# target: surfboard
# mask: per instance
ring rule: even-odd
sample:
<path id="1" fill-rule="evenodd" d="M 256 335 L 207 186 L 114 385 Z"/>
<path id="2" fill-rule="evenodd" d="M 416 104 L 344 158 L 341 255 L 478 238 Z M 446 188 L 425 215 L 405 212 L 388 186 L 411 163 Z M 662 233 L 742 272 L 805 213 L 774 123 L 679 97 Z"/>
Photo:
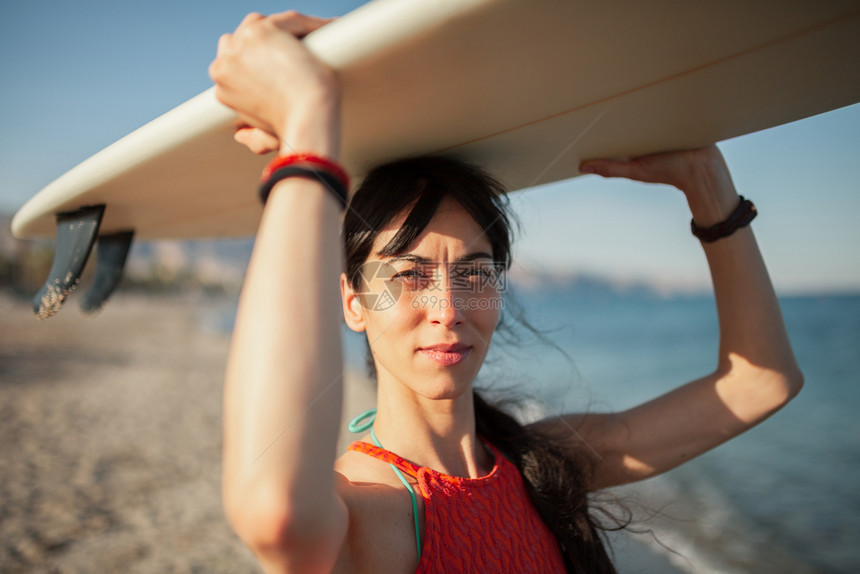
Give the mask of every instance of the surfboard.
<path id="1" fill-rule="evenodd" d="M 482 165 L 514 191 L 577 176 L 580 161 L 592 157 L 628 157 L 666 150 L 698 147 L 860 102 L 860 5 L 855 1 L 776 0 L 708 2 L 672 0 L 614 3 L 586 0 L 375 0 L 306 37 L 307 46 L 322 60 L 337 70 L 343 86 L 343 163 L 356 182 L 375 165 L 404 156 L 445 153 Z M 132 235 L 138 239 L 253 236 L 262 211 L 254 191 L 267 158 L 254 156 L 231 139 L 237 120 L 208 90 L 142 127 L 72 169 L 34 196 L 13 219 L 13 233 L 19 237 L 49 237 L 57 233 L 58 246 L 74 242 L 68 235 L 110 238 L 119 254 Z M 83 244 L 63 257 L 85 261 L 89 248 Z M 63 280 L 70 264 L 55 263 Z"/>

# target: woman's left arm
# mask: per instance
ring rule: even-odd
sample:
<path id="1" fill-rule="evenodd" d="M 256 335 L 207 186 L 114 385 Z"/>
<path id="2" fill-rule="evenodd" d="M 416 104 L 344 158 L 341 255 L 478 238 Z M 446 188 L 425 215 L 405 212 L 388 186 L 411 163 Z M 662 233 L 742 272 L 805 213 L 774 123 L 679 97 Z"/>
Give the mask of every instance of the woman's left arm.
<path id="1" fill-rule="evenodd" d="M 719 354 L 715 371 L 644 404 L 616 414 L 573 415 L 555 420 L 556 424 L 572 425 L 599 457 L 593 476 L 593 489 L 598 489 L 639 480 L 664 472 L 705 452 L 761 422 L 782 407 L 798 393 L 804 383 L 786 332 L 778 302 L 751 228 L 747 226 L 726 237 L 711 243 L 702 243 L 712 276 L 720 331 Z M 609 177 L 623 177 L 640 181 L 675 185 L 685 194 L 694 220 L 699 227 L 709 227 L 726 219 L 735 209 L 740 201 L 721 153 L 714 146 L 704 149 L 653 155 L 629 161 L 596 160 L 583 163 L 581 171 Z"/>

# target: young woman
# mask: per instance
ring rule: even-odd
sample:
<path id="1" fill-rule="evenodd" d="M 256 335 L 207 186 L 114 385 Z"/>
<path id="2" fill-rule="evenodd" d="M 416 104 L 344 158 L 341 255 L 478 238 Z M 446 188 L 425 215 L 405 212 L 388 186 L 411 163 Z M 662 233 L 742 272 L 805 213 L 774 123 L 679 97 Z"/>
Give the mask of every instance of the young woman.
<path id="1" fill-rule="evenodd" d="M 802 383 L 767 273 L 748 223 L 754 211 L 737 194 L 717 148 L 660 154 L 626 162 L 595 160 L 581 165 L 584 172 L 674 185 L 684 193 L 697 227 L 721 238 L 702 244 L 712 273 L 721 329 L 716 370 L 644 405 L 616 414 L 565 415 L 524 428 L 474 395 L 472 385 L 500 318 L 500 295 L 492 282 L 493 272 L 510 264 L 510 238 L 501 190 L 478 169 L 444 159 L 414 159 L 379 168 L 367 178 L 353 199 L 344 221 L 346 272 L 338 232 L 341 205 L 331 190 L 343 185 L 337 162 L 340 128 L 337 75 L 314 59 L 297 40 L 327 21 L 290 12 L 269 17 L 248 15 L 233 34 L 223 36 L 210 71 L 220 100 L 237 111 L 244 123 L 235 138 L 257 153 L 278 149 L 289 169 L 275 173 L 243 290 L 225 384 L 223 497 L 229 522 L 268 572 L 614 572 L 588 511 L 586 493 L 660 474 L 714 447 L 767 418 L 798 393 Z M 350 329 L 367 333 L 378 381 L 378 408 L 369 434 L 336 461 L 335 448 L 341 414 L 341 312 Z"/>

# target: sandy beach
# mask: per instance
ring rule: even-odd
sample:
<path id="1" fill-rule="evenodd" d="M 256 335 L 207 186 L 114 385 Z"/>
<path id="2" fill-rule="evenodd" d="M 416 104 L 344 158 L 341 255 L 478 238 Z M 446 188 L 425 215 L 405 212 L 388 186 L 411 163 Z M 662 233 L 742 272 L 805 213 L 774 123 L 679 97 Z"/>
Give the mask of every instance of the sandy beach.
<path id="1" fill-rule="evenodd" d="M 0 295 L 0 521 L 0 571 L 50 573 L 118 572 L 139 573 L 202 572 L 260 572 L 254 559 L 233 534 L 223 517 L 220 499 L 221 393 L 229 336 L 199 327 L 210 302 L 199 298 L 157 298 L 120 294 L 94 319 L 81 316 L 73 301 L 50 321 L 36 321 L 27 304 Z M 672 572 L 668 564 L 631 540 L 619 545 L 619 564 L 625 572 Z M 346 379 L 345 417 L 374 405 L 373 385 L 353 374 Z M 343 432 L 341 450 L 353 437 Z"/>

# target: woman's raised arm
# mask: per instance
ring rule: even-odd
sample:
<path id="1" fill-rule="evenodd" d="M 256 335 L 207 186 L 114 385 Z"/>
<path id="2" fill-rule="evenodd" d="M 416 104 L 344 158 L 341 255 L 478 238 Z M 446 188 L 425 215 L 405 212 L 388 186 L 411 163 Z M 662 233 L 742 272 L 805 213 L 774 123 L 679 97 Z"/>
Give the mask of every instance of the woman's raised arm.
<path id="1" fill-rule="evenodd" d="M 573 425 L 600 457 L 594 476 L 594 489 L 640 480 L 666 471 L 722 443 L 761 422 L 788 402 L 802 387 L 803 379 L 794 357 L 771 282 L 750 227 L 744 227 L 727 237 L 703 245 L 712 276 L 718 313 L 720 336 L 717 365 L 715 371 L 640 406 L 615 414 L 562 417 L 555 422 Z M 654 155 L 629 161 L 596 160 L 583 163 L 582 171 L 609 177 L 623 177 L 645 182 L 671 184 L 684 191 L 696 225 L 704 229 L 725 220 L 738 206 L 739 198 L 721 154 L 715 146 L 703 149 Z"/>
<path id="2" fill-rule="evenodd" d="M 321 183 L 303 178 L 288 178 L 275 185 L 265 208 L 241 296 L 225 382 L 224 415 L 223 495 L 227 517 L 239 536 L 255 552 L 268 572 L 330 572 L 334 565 L 347 532 L 347 510 L 336 493 L 333 469 L 341 407 L 342 381 L 338 279 L 342 266 L 338 233 L 339 203 Z M 233 34 L 222 37 L 210 73 L 217 85 L 217 96 L 247 123 L 236 138 L 258 152 L 277 143 L 283 153 L 304 152 L 337 159 L 340 131 L 338 83 L 333 73 L 314 59 L 297 39 L 327 22 L 291 12 L 266 18 L 250 14 Z M 251 195 L 255 190 L 236 190 Z"/>

